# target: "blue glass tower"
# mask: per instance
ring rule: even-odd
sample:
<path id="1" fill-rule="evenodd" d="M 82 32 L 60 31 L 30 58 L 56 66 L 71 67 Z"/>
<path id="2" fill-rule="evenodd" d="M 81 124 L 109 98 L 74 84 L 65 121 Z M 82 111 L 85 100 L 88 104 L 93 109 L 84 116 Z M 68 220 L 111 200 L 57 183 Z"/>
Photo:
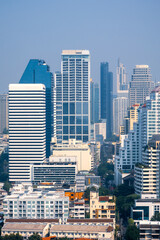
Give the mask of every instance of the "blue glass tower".
<path id="1" fill-rule="evenodd" d="M 102 64 L 101 62 L 100 77 L 100 85 L 101 103 L 101 119 L 106 119 L 106 133 L 107 139 L 111 138 L 112 134 L 113 118 L 113 73 L 111 72 L 109 72 L 109 65 L 107 62 L 103 62 Z"/>
<path id="2" fill-rule="evenodd" d="M 44 60 L 35 59 L 31 59 L 28 64 L 21 78 L 19 83 L 41 83 L 45 85 L 46 89 L 46 157 L 48 158 L 50 155 L 50 144 L 52 132 L 52 89 L 53 79 L 53 75 L 50 71 L 48 64 L 47 66 Z"/>
<path id="3" fill-rule="evenodd" d="M 94 102 L 93 100 L 94 104 L 94 122 L 97 123 L 98 122 L 100 118 L 99 113 L 99 104 L 100 106 L 99 97 L 99 86 L 100 85 L 96 84 L 94 86 Z"/>

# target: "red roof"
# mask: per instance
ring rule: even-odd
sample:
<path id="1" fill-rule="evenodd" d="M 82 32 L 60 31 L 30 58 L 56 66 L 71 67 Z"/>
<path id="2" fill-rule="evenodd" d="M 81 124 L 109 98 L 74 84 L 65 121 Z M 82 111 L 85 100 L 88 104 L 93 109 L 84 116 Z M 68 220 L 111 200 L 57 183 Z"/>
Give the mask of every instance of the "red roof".
<path id="1" fill-rule="evenodd" d="M 100 196 L 99 199 L 99 201 L 109 201 L 109 197 L 107 196 Z"/>

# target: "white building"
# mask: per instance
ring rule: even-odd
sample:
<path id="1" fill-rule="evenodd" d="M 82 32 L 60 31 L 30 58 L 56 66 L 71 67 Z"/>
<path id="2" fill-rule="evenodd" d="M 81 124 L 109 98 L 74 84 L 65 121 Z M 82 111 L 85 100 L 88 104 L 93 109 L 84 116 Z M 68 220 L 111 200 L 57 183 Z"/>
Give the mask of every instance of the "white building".
<path id="1" fill-rule="evenodd" d="M 151 79 L 152 79 L 151 71 L 148 65 L 136 65 L 134 69 L 133 70 L 131 81 L 129 84 L 129 96 L 130 106 L 131 106 L 138 103 L 141 104 L 145 103 L 146 97 L 149 96 L 150 93 L 154 86 L 154 84 Z"/>
<path id="2" fill-rule="evenodd" d="M 38 164 L 42 163 L 45 159 L 46 153 L 46 127 L 45 94 L 45 86 L 42 84 L 10 84 L 9 87 L 9 180 L 14 182 L 19 181 L 30 181 L 30 164 L 38 163 Z"/>
<path id="3" fill-rule="evenodd" d="M 97 139 L 96 136 L 98 135 L 102 135 L 103 136 L 103 140 L 107 139 L 106 138 L 106 121 L 104 120 L 101 122 L 94 123 L 94 139 L 96 140 Z"/>
<path id="4" fill-rule="evenodd" d="M 122 63 L 121 64 L 119 59 L 118 58 L 117 74 L 117 93 L 118 97 L 127 97 L 128 99 L 128 83 L 126 71 L 125 67 Z"/>
<path id="5" fill-rule="evenodd" d="M 64 141 L 61 143 L 59 143 L 59 144 L 53 141 L 52 144 L 51 148 L 52 154 L 49 159 L 50 162 L 62 162 L 65 160 L 66 162 L 69 161 L 68 159 L 70 159 L 71 162 L 76 161 L 77 169 L 77 171 L 87 170 L 90 171 L 91 169 L 92 156 L 91 153 L 89 145 L 86 143 L 81 142 L 83 141 L 77 141 L 74 139 L 69 139 L 69 141 Z"/>
<path id="6" fill-rule="evenodd" d="M 128 98 L 126 97 L 118 97 L 113 99 L 113 133 L 119 135 L 120 131 L 120 126 L 124 125 L 123 124 L 124 117 L 128 116 L 127 115 L 128 102 Z"/>
<path id="7" fill-rule="evenodd" d="M 142 154 L 142 164 L 138 164 L 135 168 L 135 191 L 137 194 L 146 193 L 153 193 L 158 195 L 156 196 L 160 196 L 160 183 L 159 185 L 160 179 L 160 172 L 159 174 L 160 168 L 160 146 L 159 148 L 160 142 L 160 135 L 153 135 L 152 139 L 148 142 L 148 144 L 145 148 Z"/>
<path id="8" fill-rule="evenodd" d="M 68 217 L 69 213 L 69 198 L 64 196 L 64 192 L 40 190 L 34 191 L 33 191 L 31 187 L 28 191 L 27 189 L 17 192 L 19 191 L 12 191 L 11 195 L 6 196 L 3 201 L 3 208 L 5 220 L 6 219 L 51 219 L 49 218 L 61 219 L 62 221 L 66 221 Z"/>
<path id="9" fill-rule="evenodd" d="M 79 140 L 86 142 L 90 140 L 90 54 L 88 50 L 63 50 L 61 57 L 61 72 L 56 72 L 54 77 L 56 86 L 56 134 L 57 142 L 60 143 L 64 140 L 74 139 Z"/>
<path id="10" fill-rule="evenodd" d="M 142 199 L 135 200 L 135 204 L 133 208 L 131 210 L 131 216 L 133 219 L 135 223 L 139 223 L 142 220 L 148 220 L 150 221 L 153 216 L 158 213 L 160 213 L 160 199 L 155 198 L 151 198 L 151 196 L 148 197 L 150 198 L 145 198 L 142 196 L 141 195 Z"/>

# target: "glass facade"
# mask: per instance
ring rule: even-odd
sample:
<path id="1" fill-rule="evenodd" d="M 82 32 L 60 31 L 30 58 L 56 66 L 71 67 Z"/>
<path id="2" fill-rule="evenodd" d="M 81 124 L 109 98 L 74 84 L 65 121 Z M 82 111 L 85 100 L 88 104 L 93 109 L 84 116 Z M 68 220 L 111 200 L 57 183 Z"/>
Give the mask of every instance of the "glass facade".
<path id="1" fill-rule="evenodd" d="M 106 134 L 107 138 L 110 138 L 112 136 L 113 122 L 113 73 L 111 72 L 109 72 L 109 64 L 106 62 L 102 62 L 101 65 L 100 74 L 101 72 L 100 81 L 100 86 L 101 104 L 101 119 L 106 119 Z"/>
<path id="2" fill-rule="evenodd" d="M 89 141 L 90 125 L 90 58 L 89 51 L 84 50 L 80 51 L 71 51 L 62 51 L 61 68 L 61 72 L 55 72 L 56 92 L 56 132 L 57 142 L 61 143 L 62 140 L 67 140 L 70 138 L 74 138 L 78 140 Z M 60 121 L 59 117 L 62 117 L 62 120 Z"/>
<path id="3" fill-rule="evenodd" d="M 46 89 L 46 157 L 48 158 L 50 155 L 50 144 L 52 132 L 52 122 L 53 124 L 52 117 L 52 101 L 53 79 L 53 75 L 50 71 L 48 64 L 47 66 L 44 60 L 35 59 L 31 59 L 28 64 L 21 78 L 19 83 L 41 83 L 45 85 Z"/>

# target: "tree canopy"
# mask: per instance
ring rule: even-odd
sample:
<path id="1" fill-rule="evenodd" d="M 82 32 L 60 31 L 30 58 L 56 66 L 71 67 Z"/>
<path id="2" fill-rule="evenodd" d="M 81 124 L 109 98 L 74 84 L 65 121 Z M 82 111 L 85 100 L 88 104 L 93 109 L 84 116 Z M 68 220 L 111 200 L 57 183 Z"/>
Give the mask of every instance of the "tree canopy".
<path id="1" fill-rule="evenodd" d="M 27 239 L 30 240 L 42 240 L 41 236 L 37 233 L 36 233 L 32 235 Z"/>
<path id="2" fill-rule="evenodd" d="M 128 222 L 128 226 L 126 231 L 125 238 L 127 240 L 138 240 L 139 238 L 139 230 L 136 226 L 135 224 L 134 226 L 134 223 L 133 219 L 129 219 Z"/>
<path id="3" fill-rule="evenodd" d="M 160 213 L 156 212 L 158 213 L 154 213 L 156 214 L 151 218 L 151 221 L 160 221 Z"/>

